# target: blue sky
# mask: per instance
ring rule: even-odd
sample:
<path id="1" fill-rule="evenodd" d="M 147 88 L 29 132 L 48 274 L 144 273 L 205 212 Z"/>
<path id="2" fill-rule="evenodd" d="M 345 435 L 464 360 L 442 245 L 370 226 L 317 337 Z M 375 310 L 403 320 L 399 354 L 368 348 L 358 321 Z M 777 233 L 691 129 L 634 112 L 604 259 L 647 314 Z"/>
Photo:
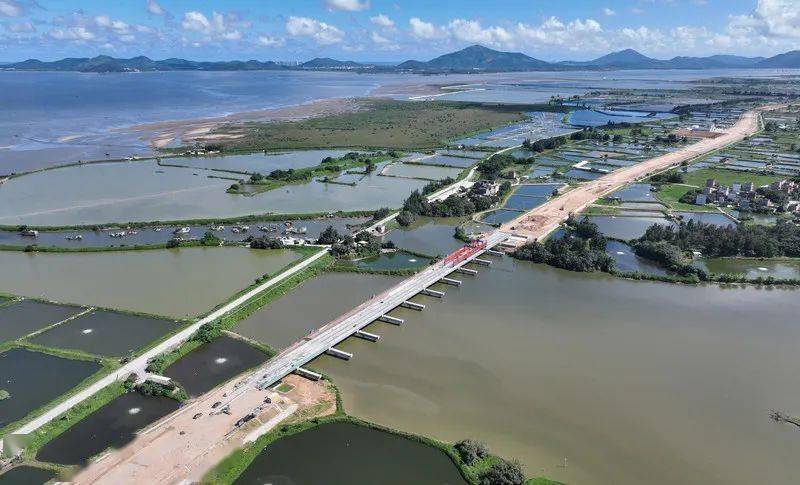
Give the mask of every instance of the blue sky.
<path id="1" fill-rule="evenodd" d="M 0 0 L 0 61 L 11 61 L 34 57 L 43 59 L 104 54 L 121 57 L 143 54 L 154 58 L 179 57 L 202 60 L 239 59 L 304 60 L 318 56 L 377 61 L 386 60 L 425 59 L 476 43 L 503 50 L 519 51 L 546 60 L 585 60 L 613 51 L 631 47 L 654 57 L 718 54 L 769 55 L 800 48 L 800 0 L 535 0 L 116 0 Z"/>

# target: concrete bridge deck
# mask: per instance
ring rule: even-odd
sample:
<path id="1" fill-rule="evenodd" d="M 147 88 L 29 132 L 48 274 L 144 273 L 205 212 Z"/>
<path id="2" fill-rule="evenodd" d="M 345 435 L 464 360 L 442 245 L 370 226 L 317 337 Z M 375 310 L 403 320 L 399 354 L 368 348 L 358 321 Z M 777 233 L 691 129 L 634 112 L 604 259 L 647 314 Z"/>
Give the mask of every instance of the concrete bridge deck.
<path id="1" fill-rule="evenodd" d="M 228 404 L 245 392 L 247 387 L 255 386 L 261 388 L 272 385 L 349 337 L 355 334 L 422 291 L 481 255 L 487 250 L 504 241 L 509 236 L 501 231 L 495 231 L 485 236 L 486 246 L 467 255 L 461 260 L 450 262 L 443 261 L 433 265 L 369 300 L 313 332 L 284 350 L 274 357 L 253 373 L 234 395 L 230 396 Z"/>

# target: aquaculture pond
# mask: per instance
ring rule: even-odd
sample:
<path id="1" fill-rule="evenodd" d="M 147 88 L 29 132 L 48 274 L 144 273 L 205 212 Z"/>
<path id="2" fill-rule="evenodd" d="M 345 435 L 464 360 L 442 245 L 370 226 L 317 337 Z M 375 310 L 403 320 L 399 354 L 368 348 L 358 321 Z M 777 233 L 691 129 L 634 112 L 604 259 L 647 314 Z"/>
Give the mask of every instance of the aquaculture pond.
<path id="1" fill-rule="evenodd" d="M 122 356 L 135 351 L 149 343 L 180 328 L 178 322 L 169 320 L 103 310 L 97 310 L 61 324 L 31 338 L 32 343 L 49 347 L 84 351 L 93 354 L 108 356 Z"/>
<path id="2" fill-rule="evenodd" d="M 382 207 L 398 207 L 411 191 L 424 185 L 426 181 L 381 177 L 374 173 L 361 178 L 355 186 L 324 183 L 316 180 L 303 184 L 293 184 L 248 196 L 225 193 L 234 180 L 208 177 L 208 172 L 158 166 L 154 160 L 136 162 L 95 164 L 50 170 L 13 179 L 5 183 L 0 194 L 0 224 L 58 225 L 78 225 L 219 218 L 270 213 L 296 214 L 376 209 Z M 43 192 L 41 187 L 51 187 Z"/>
<path id="3" fill-rule="evenodd" d="M 696 222 L 700 222 L 717 226 L 725 226 L 736 225 L 736 221 L 724 214 L 717 212 L 674 212 L 673 214 L 686 222 L 692 220 Z"/>
<path id="4" fill-rule="evenodd" d="M 769 259 L 733 258 L 702 258 L 694 261 L 694 265 L 712 273 L 721 273 L 743 275 L 751 279 L 761 277 L 765 278 L 770 277 L 782 279 L 796 279 L 800 278 L 800 259 Z"/>
<path id="5" fill-rule="evenodd" d="M 616 124 L 621 123 L 641 123 L 658 121 L 676 116 L 668 113 L 652 113 L 628 111 L 618 111 L 606 110 L 602 111 L 592 110 L 576 110 L 571 112 L 567 122 L 571 125 L 583 127 L 591 127 L 604 126 L 610 123 Z"/>
<path id="6" fill-rule="evenodd" d="M 358 268 L 370 270 L 388 270 L 411 269 L 419 268 L 427 266 L 432 260 L 431 258 L 423 257 L 400 250 L 392 252 L 383 252 L 379 255 L 359 260 L 355 263 Z"/>
<path id="7" fill-rule="evenodd" d="M 480 159 L 473 158 L 469 158 L 462 156 L 451 156 L 439 154 L 414 160 L 415 163 L 430 165 L 442 165 L 450 167 L 456 167 L 462 169 L 470 167 L 478 163 Z M 491 154 L 487 152 L 485 152 L 482 159 Z"/>
<path id="8" fill-rule="evenodd" d="M 497 209 L 485 213 L 480 218 L 481 222 L 492 225 L 501 225 L 514 219 L 521 216 L 524 212 L 518 210 L 502 209 Z"/>
<path id="9" fill-rule="evenodd" d="M 349 362 L 322 356 L 310 365 L 332 377 L 341 391 L 347 411 L 366 420 L 448 441 L 479 436 L 498 455 L 522 460 L 529 474 L 544 475 L 566 483 L 626 485 L 692 483 L 712 484 L 795 483 L 800 435 L 793 426 L 769 420 L 769 409 L 789 410 L 800 398 L 800 367 L 796 346 L 800 333 L 795 317 L 800 311 L 800 292 L 791 289 L 727 288 L 716 285 L 686 285 L 626 280 L 602 274 L 575 273 L 494 256 L 494 263 L 457 287 L 444 287 L 446 298 L 417 297 L 428 306 L 422 313 L 399 308 L 390 314 L 406 319 L 401 327 L 376 322 L 367 329 L 382 336 L 379 345 L 352 338 L 336 346 L 357 356 Z"/>
<path id="10" fill-rule="evenodd" d="M 267 354 L 240 339 L 223 335 L 210 342 L 199 347 L 169 366 L 163 374 L 179 382 L 191 397 L 196 397 L 239 374 L 264 362 L 268 358 Z"/>
<path id="11" fill-rule="evenodd" d="M 510 196 L 504 205 L 503 208 L 521 211 L 525 211 L 530 210 L 544 203 L 548 200 L 548 197 L 537 197 L 514 194 L 515 195 Z"/>
<path id="12" fill-rule="evenodd" d="M 591 221 L 597 224 L 600 231 L 608 237 L 627 240 L 641 237 L 647 229 L 653 224 L 672 225 L 675 224 L 663 217 L 620 216 L 596 215 L 592 216 L 588 216 Z"/>
<path id="13" fill-rule="evenodd" d="M 466 483 L 450 457 L 440 450 L 428 445 L 394 434 L 349 423 L 329 423 L 279 440 L 269 445 L 235 481 L 235 485 L 285 485 L 322 483 L 348 485 L 362 483 L 374 483 L 403 485 L 407 484 L 454 485 Z"/>
<path id="14" fill-rule="evenodd" d="M 136 432 L 180 407 L 177 400 L 161 396 L 146 396 L 137 392 L 128 392 L 110 402 L 74 425 L 41 448 L 36 456 L 37 460 L 69 465 L 85 464 L 90 458 L 109 448 L 120 448 L 134 439 Z"/>
<path id="15" fill-rule="evenodd" d="M 207 232 L 211 232 L 220 239 L 227 241 L 241 241 L 250 236 L 260 236 L 277 237 L 285 235 L 310 239 L 316 239 L 322 231 L 331 226 L 341 233 L 349 232 L 353 228 L 370 220 L 366 217 L 355 217 L 349 218 L 331 217 L 317 219 L 285 221 L 251 221 L 239 223 L 218 223 L 203 225 L 194 224 L 177 226 L 163 225 L 141 228 L 122 226 L 114 226 L 94 229 L 75 230 L 39 231 L 36 237 L 25 236 L 18 231 L 8 231 L 0 230 L 0 245 L 19 246 L 23 247 L 33 244 L 44 247 L 86 248 L 111 247 L 164 244 L 177 236 L 184 240 L 199 240 Z"/>
<path id="16" fill-rule="evenodd" d="M 13 468 L 0 475 L 0 485 L 42 485 L 57 476 L 53 470 L 24 465 L 20 465 Z"/>
<path id="17" fill-rule="evenodd" d="M 384 236 L 383 241 L 393 241 L 397 247 L 419 253 L 433 256 L 440 255 L 445 255 L 461 247 L 464 243 L 454 237 L 455 229 L 463 220 L 459 218 L 430 218 L 422 217 L 410 226 L 396 229 Z"/>
<path id="18" fill-rule="evenodd" d="M 14 251 L 0 251 L 0 292 L 33 296 L 43 296 L 53 300 L 138 311 L 175 317 L 191 316 L 207 311 L 253 283 L 256 278 L 272 273 L 297 260 L 301 255 L 291 250 L 255 250 L 233 247 L 198 248 L 168 250 L 103 252 L 95 253 L 29 253 Z"/>
<path id="19" fill-rule="evenodd" d="M 274 348 L 280 349 L 287 346 L 379 293 L 402 281 L 401 277 L 351 273 L 324 273 L 308 281 L 237 324 L 234 331 L 246 337 L 268 344 Z"/>
<path id="20" fill-rule="evenodd" d="M 413 178 L 429 180 L 441 180 L 447 178 L 457 178 L 463 169 L 429 165 L 424 165 L 401 163 L 394 163 L 386 167 L 382 175 L 405 178 Z"/>
<path id="21" fill-rule="evenodd" d="M 16 339 L 66 319 L 83 311 L 81 307 L 48 303 L 31 300 L 23 300 L 0 308 L 0 343 Z"/>
<path id="22" fill-rule="evenodd" d="M 615 269 L 619 271 L 632 272 L 639 272 L 648 274 L 665 275 L 669 273 L 663 267 L 649 260 L 636 255 L 632 247 L 622 242 L 612 240 L 607 242 L 606 249 L 607 254 L 615 261 Z"/>
<path id="23" fill-rule="evenodd" d="M 227 171 L 257 173 L 267 174 L 276 169 L 284 170 L 304 168 L 319 165 L 324 158 L 329 157 L 338 158 L 349 152 L 348 150 L 302 150 L 298 151 L 291 151 L 218 156 L 166 158 L 161 158 L 161 165 L 177 165 L 200 169 L 212 169 L 216 171 Z M 225 173 L 217 173 L 221 176 L 243 177 L 240 175 L 233 175 Z"/>
<path id="24" fill-rule="evenodd" d="M 74 387 L 100 369 L 100 365 L 93 361 L 73 360 L 14 347 L 0 354 L 0 388 L 8 392 L 10 396 L 0 402 L 0 428 L 20 419 Z"/>
<path id="25" fill-rule="evenodd" d="M 524 184 L 516 187 L 514 191 L 514 195 L 519 195 L 541 197 L 548 197 L 552 195 L 555 190 L 565 186 L 563 184 Z"/>

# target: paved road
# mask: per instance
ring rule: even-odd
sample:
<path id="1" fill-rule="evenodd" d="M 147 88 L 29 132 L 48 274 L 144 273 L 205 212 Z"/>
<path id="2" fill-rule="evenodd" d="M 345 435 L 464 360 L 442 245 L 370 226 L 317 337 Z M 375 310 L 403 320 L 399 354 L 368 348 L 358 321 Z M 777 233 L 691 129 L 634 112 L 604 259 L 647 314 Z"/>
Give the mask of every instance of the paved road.
<path id="1" fill-rule="evenodd" d="M 631 183 L 668 168 L 680 165 L 683 161 L 690 161 L 706 154 L 738 142 L 760 130 L 760 112 L 781 108 L 785 105 L 768 105 L 744 113 L 739 120 L 722 135 L 712 139 L 705 139 L 672 152 L 644 161 L 632 166 L 619 169 L 595 180 L 585 183 L 501 226 L 500 230 L 518 236 L 523 236 L 519 241 L 540 239 L 554 230 L 573 213 L 582 211 L 596 200 Z"/>
<path id="2" fill-rule="evenodd" d="M 16 430 L 13 434 L 29 434 L 57 417 L 72 407 L 95 394 L 107 386 L 119 380 L 123 380 L 132 373 L 142 373 L 150 359 L 180 345 L 193 335 L 202 325 L 213 321 L 233 310 L 251 298 L 311 265 L 327 253 L 327 249 L 320 249 L 320 251 L 307 259 L 242 295 L 177 333 L 140 356 L 132 360 L 112 373 L 102 378 Z M 2 442 L 0 442 L 0 450 L 2 450 Z"/>

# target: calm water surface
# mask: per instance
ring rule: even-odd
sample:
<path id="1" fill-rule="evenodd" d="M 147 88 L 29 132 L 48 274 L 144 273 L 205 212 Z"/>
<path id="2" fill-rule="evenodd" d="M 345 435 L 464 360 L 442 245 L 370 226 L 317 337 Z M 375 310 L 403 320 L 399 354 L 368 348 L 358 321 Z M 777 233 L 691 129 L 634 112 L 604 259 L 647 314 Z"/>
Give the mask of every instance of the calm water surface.
<path id="1" fill-rule="evenodd" d="M 23 465 L 14 468 L 0 475 L 0 485 L 42 485 L 57 475 L 52 470 Z"/>
<path id="2" fill-rule="evenodd" d="M 795 316 L 800 309 L 796 290 L 726 289 L 716 286 L 690 286 L 628 281 L 600 275 L 577 274 L 507 259 L 481 270 L 478 278 L 466 278 L 462 288 L 448 288 L 445 299 L 424 298 L 425 312 L 395 311 L 407 321 L 399 327 L 378 323 L 370 328 L 383 336 L 378 344 L 351 339 L 339 346 L 357 356 L 348 362 L 322 357 L 312 364 L 332 376 L 342 391 L 347 412 L 387 425 L 452 441 L 467 437 L 485 440 L 498 454 L 523 460 L 530 474 L 544 474 L 569 483 L 597 484 L 686 483 L 722 484 L 795 483 L 799 479 L 796 458 L 800 450 L 800 432 L 769 420 L 769 409 L 794 409 L 800 401 L 800 363 L 795 354 L 800 332 Z"/>
<path id="3" fill-rule="evenodd" d="M 207 311 L 253 283 L 256 278 L 276 271 L 298 259 L 300 255 L 290 250 L 254 250 L 232 247 L 213 248 L 185 248 L 169 250 L 135 251 L 88 253 L 28 253 L 12 251 L 0 251 L 0 292 L 49 298 L 54 300 L 138 311 L 174 317 L 192 316 Z"/>
<path id="4" fill-rule="evenodd" d="M 25 300 L 0 308 L 0 343 L 18 338 L 64 320 L 82 311 L 84 308 L 66 305 L 59 305 L 29 300 Z"/>
<path id="5" fill-rule="evenodd" d="M 238 485 L 264 485 L 339 484 L 343 485 L 377 483 L 392 485 L 416 484 L 425 485 L 456 485 L 466 483 L 449 457 L 439 450 L 396 435 L 348 423 L 331 423 L 281 439 L 267 447 L 252 463 L 234 483 Z"/>

